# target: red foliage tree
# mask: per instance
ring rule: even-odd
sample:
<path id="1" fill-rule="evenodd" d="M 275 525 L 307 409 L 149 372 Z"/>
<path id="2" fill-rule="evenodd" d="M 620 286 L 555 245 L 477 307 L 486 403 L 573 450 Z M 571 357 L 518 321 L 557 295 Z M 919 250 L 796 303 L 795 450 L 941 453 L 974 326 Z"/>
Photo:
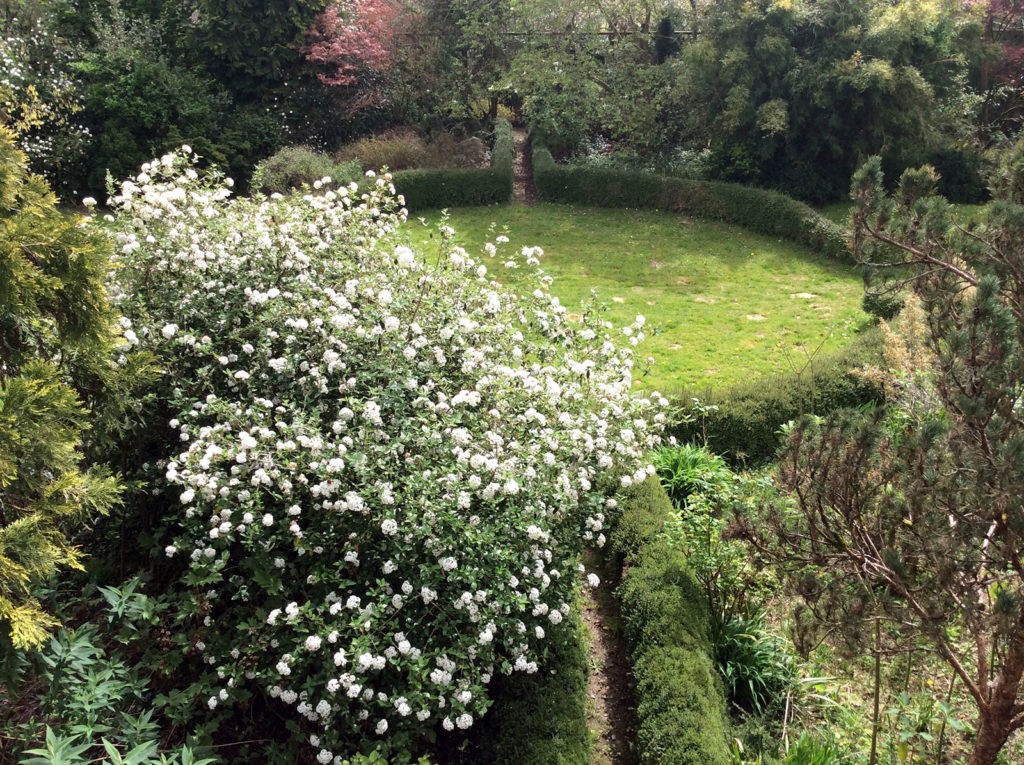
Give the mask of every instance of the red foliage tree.
<path id="1" fill-rule="evenodd" d="M 350 87 L 359 85 L 361 81 L 387 71 L 393 60 L 393 46 L 400 10 L 398 4 L 389 0 L 339 0 L 317 16 L 307 35 L 306 59 L 312 63 L 327 65 L 332 71 L 317 74 L 324 84 Z"/>
<path id="2" fill-rule="evenodd" d="M 979 88 L 984 97 L 980 116 L 982 124 L 1008 135 L 1015 135 L 1024 124 L 1024 0 L 989 0 L 981 3 L 985 8 L 983 39 L 991 48 L 990 58 L 982 63 Z"/>

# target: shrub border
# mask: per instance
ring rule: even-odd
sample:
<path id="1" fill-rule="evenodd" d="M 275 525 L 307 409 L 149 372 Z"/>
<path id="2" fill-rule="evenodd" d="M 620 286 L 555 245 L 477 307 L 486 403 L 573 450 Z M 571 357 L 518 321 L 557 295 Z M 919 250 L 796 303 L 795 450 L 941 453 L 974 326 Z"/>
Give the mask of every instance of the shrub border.
<path id="1" fill-rule="evenodd" d="M 495 120 L 493 144 L 490 167 L 483 169 L 419 169 L 400 171 L 393 174 L 393 182 L 397 193 L 404 198 L 404 205 L 410 212 L 431 209 L 467 206 L 479 206 L 508 203 L 512 198 L 515 148 L 511 125 L 504 117 Z"/>
<path id="2" fill-rule="evenodd" d="M 539 198 L 548 201 L 605 207 L 648 208 L 672 211 L 733 224 L 760 233 L 789 239 L 838 260 L 853 263 L 847 231 L 803 203 L 780 193 L 731 183 L 689 180 L 643 172 L 577 167 L 557 164 L 546 146 L 534 139 L 532 150 L 533 177 Z"/>
<path id="3" fill-rule="evenodd" d="M 731 762 L 728 745 L 730 725 L 724 691 L 712 657 L 707 606 L 701 589 L 688 568 L 684 554 L 663 535 L 664 525 L 677 513 L 656 477 L 627 491 L 617 518 L 610 527 L 606 561 L 611 570 L 620 580 L 617 590 L 636 685 L 639 725 L 637 745 L 640 765 L 727 765 Z"/>
<path id="4" fill-rule="evenodd" d="M 539 672 L 531 675 L 516 673 L 510 676 L 496 675 L 492 691 L 494 703 L 486 715 L 471 731 L 468 756 L 462 761 L 489 763 L 493 765 L 588 765 L 591 760 L 591 738 L 588 726 L 588 643 L 586 629 L 581 617 L 582 599 L 578 599 L 572 615 L 564 624 L 549 631 L 549 653 Z"/>

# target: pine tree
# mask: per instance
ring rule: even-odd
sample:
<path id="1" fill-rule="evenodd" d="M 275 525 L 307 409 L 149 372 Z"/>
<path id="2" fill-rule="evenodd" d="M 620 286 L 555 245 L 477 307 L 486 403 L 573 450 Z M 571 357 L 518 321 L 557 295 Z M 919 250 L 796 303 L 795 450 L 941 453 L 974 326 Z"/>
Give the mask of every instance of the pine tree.
<path id="1" fill-rule="evenodd" d="M 998 198 L 987 207 L 982 224 L 966 229 L 948 203 L 932 194 L 938 176 L 929 168 L 906 172 L 893 196 L 883 193 L 879 160 L 868 163 L 854 178 L 856 246 L 860 258 L 878 277 L 911 288 L 925 314 L 922 331 L 925 352 L 911 368 L 896 376 L 887 410 L 844 414 L 823 422 L 806 420 L 794 426 L 780 460 L 779 477 L 795 498 L 796 512 L 775 509 L 755 537 L 795 574 L 805 594 L 830 601 L 845 622 L 885 619 L 908 647 L 921 640 L 941 659 L 974 702 L 977 719 L 969 765 L 992 765 L 1011 735 L 1024 726 L 1024 455 L 1024 197 L 1024 146 L 1009 156 L 992 188 Z"/>
<path id="2" fill-rule="evenodd" d="M 82 552 L 69 540 L 69 534 L 85 520 L 107 511 L 119 501 L 120 485 L 104 468 L 82 468 L 81 439 L 91 420 L 81 398 L 100 384 L 113 352 L 114 324 L 104 287 L 108 269 L 109 243 L 93 228 L 84 226 L 81 216 L 62 214 L 44 180 L 28 172 L 25 155 L 15 147 L 13 133 L 0 126 L 0 645 L 21 649 L 37 648 L 57 621 L 40 603 L 37 591 L 60 567 L 81 568 Z"/>

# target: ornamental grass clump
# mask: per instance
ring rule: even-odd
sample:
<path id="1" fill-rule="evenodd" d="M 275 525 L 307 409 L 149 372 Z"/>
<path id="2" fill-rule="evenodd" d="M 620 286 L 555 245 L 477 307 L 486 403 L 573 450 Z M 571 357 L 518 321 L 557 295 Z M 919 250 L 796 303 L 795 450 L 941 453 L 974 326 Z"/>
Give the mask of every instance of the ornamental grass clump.
<path id="1" fill-rule="evenodd" d="M 327 183 L 302 196 L 231 199 L 228 180 L 197 174 L 186 150 L 149 165 L 112 200 L 120 263 L 117 293 L 127 341 L 154 350 L 167 371 L 160 390 L 179 441 L 168 445 L 155 489 L 167 496 L 167 557 L 181 569 L 177 585 L 182 651 L 200 655 L 205 671 L 196 694 L 212 719 L 254 696 L 269 697 L 295 722 L 322 764 L 373 752 L 401 761 L 417 753 L 432 731 L 467 729 L 489 708 L 488 685 L 496 673 L 537 672 L 544 662 L 546 640 L 570 612 L 584 543 L 600 545 L 615 491 L 653 473 L 644 456 L 658 441 L 666 400 L 632 394 L 633 346 L 642 338 L 643 317 L 617 333 L 592 310 L 572 321 L 538 269 L 538 289 L 524 301 L 489 280 L 487 266 L 452 243 L 452 230 L 442 226 L 438 250 L 418 255 L 402 244 L 402 220 L 388 176 L 372 177 L 361 192 Z M 515 264 L 538 267 L 539 248 L 524 248 Z M 503 241 L 486 246 L 492 257 Z"/>

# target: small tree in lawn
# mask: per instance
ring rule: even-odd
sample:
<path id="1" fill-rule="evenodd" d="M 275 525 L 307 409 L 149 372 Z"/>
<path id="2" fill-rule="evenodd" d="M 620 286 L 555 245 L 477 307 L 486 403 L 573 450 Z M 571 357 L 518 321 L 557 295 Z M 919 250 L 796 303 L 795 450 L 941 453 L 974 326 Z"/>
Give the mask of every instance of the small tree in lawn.
<path id="1" fill-rule="evenodd" d="M 1018 146 L 993 188 L 996 197 L 978 228 L 962 228 L 946 201 L 931 195 L 936 176 L 929 168 L 906 172 L 892 197 L 883 193 L 878 159 L 866 164 L 854 178 L 856 248 L 862 262 L 911 286 L 925 314 L 923 342 L 931 361 L 897 376 L 888 410 L 844 415 L 824 422 L 804 421 L 795 426 L 781 456 L 780 477 L 795 498 L 795 511 L 769 510 L 770 530 L 759 541 L 806 579 L 809 572 L 824 592 L 847 592 L 846 617 L 891 619 L 908 645 L 921 640 L 946 663 L 976 706 L 976 729 L 969 761 L 971 765 L 992 764 L 1011 735 L 1024 725 L 1021 685 L 1024 674 L 1024 275 L 1024 211 L 1022 146 Z"/>
<path id="2" fill-rule="evenodd" d="M 68 531 L 86 519 L 108 510 L 119 500 L 117 482 L 105 471 L 81 469 L 80 441 L 90 419 L 80 400 L 85 380 L 101 378 L 112 348 L 114 326 L 103 286 L 107 275 L 109 246 L 95 230 L 84 228 L 80 217 L 61 214 L 44 180 L 27 172 L 25 155 L 15 148 L 13 133 L 0 126 L 0 647 L 0 658 L 13 649 L 38 648 L 56 621 L 37 599 L 40 586 L 61 567 L 80 568 L 81 552 L 68 540 Z"/>

